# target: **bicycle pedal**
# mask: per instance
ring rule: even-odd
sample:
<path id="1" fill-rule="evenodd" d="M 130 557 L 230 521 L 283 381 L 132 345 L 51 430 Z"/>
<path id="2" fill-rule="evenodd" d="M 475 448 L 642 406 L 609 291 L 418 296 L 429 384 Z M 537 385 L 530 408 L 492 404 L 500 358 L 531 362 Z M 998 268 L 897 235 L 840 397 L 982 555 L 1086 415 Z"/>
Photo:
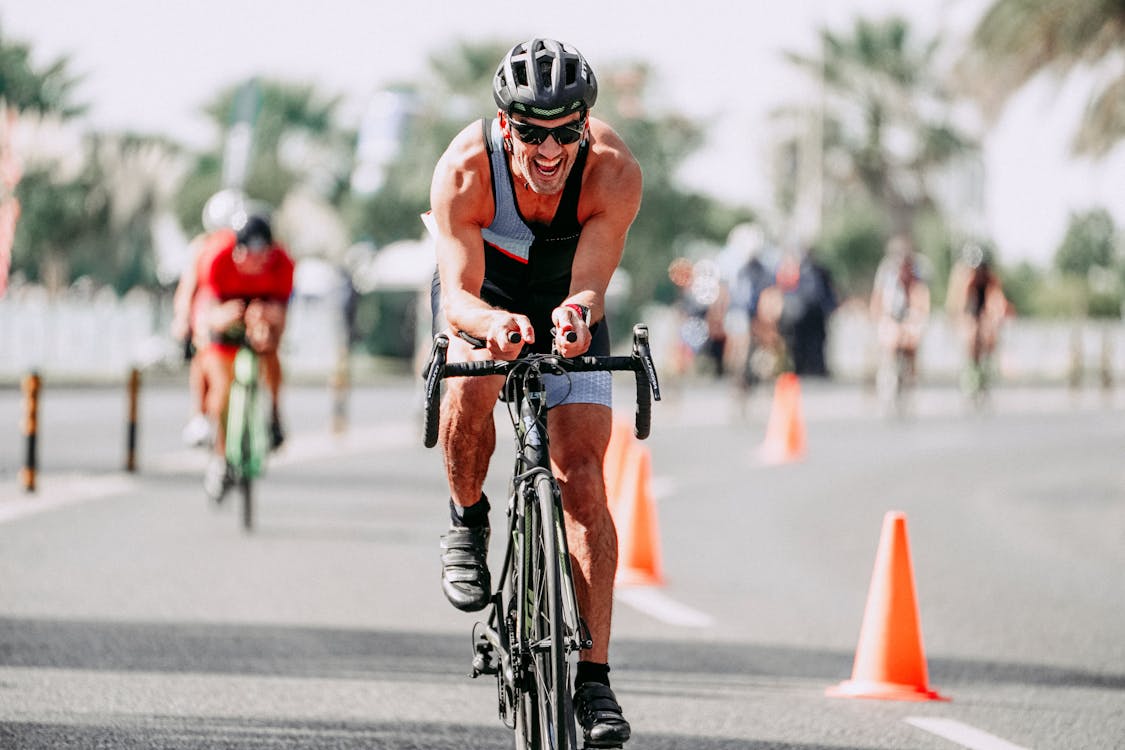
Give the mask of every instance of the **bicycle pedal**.
<path id="1" fill-rule="evenodd" d="M 478 653 L 472 660 L 472 670 L 469 675 L 473 680 L 482 675 L 494 675 L 498 673 L 498 667 L 486 655 Z"/>

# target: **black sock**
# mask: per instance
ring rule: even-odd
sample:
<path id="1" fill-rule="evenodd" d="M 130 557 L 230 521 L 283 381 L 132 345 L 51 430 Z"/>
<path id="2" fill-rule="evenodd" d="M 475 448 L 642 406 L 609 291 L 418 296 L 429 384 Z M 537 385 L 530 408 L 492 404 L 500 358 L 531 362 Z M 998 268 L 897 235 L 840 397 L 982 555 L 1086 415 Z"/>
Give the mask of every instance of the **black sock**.
<path id="1" fill-rule="evenodd" d="M 478 502 L 468 507 L 462 507 L 450 499 L 450 513 L 452 524 L 458 526 L 474 528 L 488 525 L 488 515 L 490 508 L 486 495 L 482 494 Z"/>
<path id="2" fill-rule="evenodd" d="M 610 668 L 608 664 L 604 664 L 586 661 L 578 661 L 573 685 L 576 689 L 585 682 L 596 682 L 604 685 L 610 687 L 609 674 Z"/>

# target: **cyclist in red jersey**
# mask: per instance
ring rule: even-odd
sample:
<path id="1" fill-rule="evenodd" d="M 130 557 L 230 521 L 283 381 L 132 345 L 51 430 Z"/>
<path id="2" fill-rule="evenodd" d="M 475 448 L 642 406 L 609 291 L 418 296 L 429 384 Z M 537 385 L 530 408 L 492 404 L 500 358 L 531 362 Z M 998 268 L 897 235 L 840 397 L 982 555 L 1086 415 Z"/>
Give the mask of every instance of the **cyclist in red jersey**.
<path id="1" fill-rule="evenodd" d="M 244 338 L 260 355 L 262 378 L 272 398 L 271 443 L 275 449 L 284 439 L 279 410 L 282 370 L 278 354 L 278 345 L 285 328 L 287 307 L 293 288 L 294 263 L 285 249 L 274 241 L 268 218 L 257 215 L 235 217 L 236 230 L 222 230 L 211 235 L 199 256 L 199 295 L 202 318 L 211 338 L 203 354 L 204 381 L 207 394 L 207 412 L 215 431 L 215 453 L 205 475 L 205 492 L 218 502 L 233 483 L 225 458 L 225 434 L 223 421 L 233 375 L 234 358 Z"/>
<path id="2" fill-rule="evenodd" d="M 224 189 L 211 196 L 204 205 L 202 216 L 203 232 L 193 238 L 188 247 L 189 261 L 180 276 L 173 298 L 173 315 L 169 330 L 174 339 L 183 343 L 185 359 L 189 361 L 189 389 L 191 396 L 192 415 L 182 431 L 183 442 L 193 446 L 209 445 L 213 439 L 211 424 L 206 415 L 206 394 L 201 357 L 193 356 L 205 349 L 209 340 L 208 328 L 200 319 L 203 306 L 198 294 L 200 267 L 205 255 L 204 249 L 214 249 L 215 243 L 207 240 L 216 231 L 229 228 L 236 215 L 255 213 L 261 207 L 248 199 L 239 189 Z"/>
<path id="3" fill-rule="evenodd" d="M 450 338 L 449 361 L 516 358 L 524 347 L 549 352 L 554 342 L 563 356 L 609 353 L 608 327 L 604 319 L 606 287 L 622 256 L 627 232 L 638 211 L 643 187 L 639 165 L 619 135 L 606 123 L 588 114 L 597 97 L 597 82 L 585 59 L 572 47 L 546 38 L 516 45 L 502 60 L 492 81 L 497 116 L 468 125 L 453 140 L 437 164 L 430 189 L 436 241 L 435 325 L 480 340 L 484 348 L 475 349 L 458 337 Z M 618 540 L 605 495 L 603 463 L 611 428 L 609 373 L 581 373 L 547 383 L 551 453 L 559 482 L 580 607 L 595 647 L 580 653 L 575 678 L 575 711 L 589 747 L 615 747 L 628 740 L 631 730 L 609 685 L 608 652 Z M 451 530 L 443 537 L 442 583 L 445 596 L 459 609 L 476 612 L 487 605 L 491 587 L 487 561 L 489 505 L 481 491 L 496 438 L 492 411 L 501 385 L 493 377 L 449 380 L 440 433 L 450 490 Z M 509 336 L 518 333 L 522 341 L 513 344 Z"/>

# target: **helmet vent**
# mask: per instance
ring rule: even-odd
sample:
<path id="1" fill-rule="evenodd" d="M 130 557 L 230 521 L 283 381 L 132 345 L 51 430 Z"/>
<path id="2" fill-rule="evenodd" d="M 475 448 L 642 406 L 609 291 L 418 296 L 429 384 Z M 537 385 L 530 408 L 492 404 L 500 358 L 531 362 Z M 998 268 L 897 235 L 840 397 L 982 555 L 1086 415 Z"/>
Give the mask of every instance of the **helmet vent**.
<path id="1" fill-rule="evenodd" d="M 576 61 L 567 61 L 565 67 L 565 86 L 571 86 L 575 84 L 577 79 L 577 66 Z"/>

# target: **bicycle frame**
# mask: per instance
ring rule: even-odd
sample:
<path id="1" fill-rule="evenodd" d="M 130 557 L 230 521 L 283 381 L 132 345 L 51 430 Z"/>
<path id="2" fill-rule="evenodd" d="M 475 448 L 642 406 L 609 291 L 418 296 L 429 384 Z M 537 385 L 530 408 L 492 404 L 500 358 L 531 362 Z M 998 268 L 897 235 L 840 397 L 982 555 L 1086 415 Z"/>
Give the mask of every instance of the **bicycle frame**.
<path id="1" fill-rule="evenodd" d="M 242 494 L 242 520 L 244 529 L 249 532 L 253 525 L 252 481 L 263 474 L 265 459 L 270 450 L 258 399 L 260 386 L 259 379 L 259 357 L 251 347 L 244 343 L 236 354 L 226 417 L 226 459 L 233 471 Z"/>

